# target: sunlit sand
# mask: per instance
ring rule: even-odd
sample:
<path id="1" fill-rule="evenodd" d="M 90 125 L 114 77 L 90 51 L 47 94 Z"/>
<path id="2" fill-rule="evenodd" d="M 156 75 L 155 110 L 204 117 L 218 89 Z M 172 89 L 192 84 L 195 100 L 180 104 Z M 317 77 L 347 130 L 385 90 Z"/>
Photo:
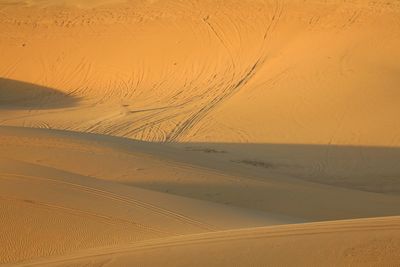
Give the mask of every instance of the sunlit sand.
<path id="1" fill-rule="evenodd" d="M 221 0 L 182 1 L 172 0 L 0 0 L 0 265 L 11 266 L 395 266 L 400 262 L 400 2 L 396 0 L 382 1 L 346 0 Z"/>

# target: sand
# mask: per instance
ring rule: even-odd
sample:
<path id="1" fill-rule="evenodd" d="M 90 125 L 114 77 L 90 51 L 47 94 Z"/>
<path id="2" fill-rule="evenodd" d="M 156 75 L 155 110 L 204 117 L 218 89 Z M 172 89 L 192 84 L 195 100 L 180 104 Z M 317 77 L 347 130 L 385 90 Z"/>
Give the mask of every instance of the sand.
<path id="1" fill-rule="evenodd" d="M 382 219 L 366 219 L 350 221 L 318 223 L 290 226 L 245 229 L 204 234 L 190 235 L 180 237 L 163 239 L 158 242 L 139 242 L 131 246 L 106 249 L 47 260 L 19 266 L 84 266 L 89 265 L 118 266 L 189 266 L 263 266 L 267 265 L 278 266 L 396 266 L 400 260 L 398 253 L 400 246 L 399 237 L 400 239 L 399 217 L 393 217 Z M 313 256 L 304 256 L 311 253 Z"/>
<path id="2" fill-rule="evenodd" d="M 101 0 L 2 0 L 0 7 L 0 265 L 11 266 L 233 266 L 394 266 L 400 262 L 400 119 L 400 2 L 396 0 L 383 1 L 343 0 L 247 0 L 199 1 Z"/>

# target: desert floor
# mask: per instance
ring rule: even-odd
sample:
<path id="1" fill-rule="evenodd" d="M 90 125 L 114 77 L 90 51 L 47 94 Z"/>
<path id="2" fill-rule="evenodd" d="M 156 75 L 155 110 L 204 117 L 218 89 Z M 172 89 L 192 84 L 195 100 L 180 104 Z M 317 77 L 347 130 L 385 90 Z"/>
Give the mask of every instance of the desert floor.
<path id="1" fill-rule="evenodd" d="M 116 0 L 0 0 L 0 266 L 15 266 L 400 266 L 400 0 L 394 0 Z"/>

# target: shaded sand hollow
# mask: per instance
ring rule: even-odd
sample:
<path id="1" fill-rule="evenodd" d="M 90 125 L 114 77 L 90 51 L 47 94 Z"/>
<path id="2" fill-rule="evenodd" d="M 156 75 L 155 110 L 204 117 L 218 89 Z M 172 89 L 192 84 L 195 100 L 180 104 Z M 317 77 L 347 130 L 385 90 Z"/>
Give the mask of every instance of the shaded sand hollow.
<path id="1" fill-rule="evenodd" d="M 395 266 L 400 264 L 400 10 L 400 0 L 326 0 L 206 0 L 202 1 L 152 0 L 0 0 L 0 265 L 11 266 Z"/>

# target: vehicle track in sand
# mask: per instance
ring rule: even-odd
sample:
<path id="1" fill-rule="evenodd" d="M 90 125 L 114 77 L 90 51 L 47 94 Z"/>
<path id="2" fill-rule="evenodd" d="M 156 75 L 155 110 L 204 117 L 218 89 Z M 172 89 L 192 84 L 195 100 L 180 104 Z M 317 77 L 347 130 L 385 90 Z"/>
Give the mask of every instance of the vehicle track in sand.
<path id="1" fill-rule="evenodd" d="M 382 218 L 363 219 L 301 224 L 254 228 L 224 231 L 209 233 L 189 235 L 179 237 L 161 238 L 161 239 L 138 242 L 134 244 L 122 247 L 115 247 L 100 249 L 96 251 L 86 251 L 80 255 L 79 253 L 72 255 L 39 260 L 37 262 L 25 263 L 17 266 L 39 266 L 47 264 L 52 264 L 73 263 L 80 260 L 90 259 L 92 260 L 97 257 L 106 256 L 120 256 L 130 253 L 142 252 L 147 250 L 172 248 L 189 246 L 193 245 L 208 244 L 250 240 L 265 240 L 277 238 L 292 237 L 294 238 L 302 236 L 319 236 L 328 234 L 377 232 L 388 231 L 400 231 L 400 222 L 399 217 L 386 217 Z M 387 245 L 395 248 L 400 246 L 399 242 Z"/>
<path id="2" fill-rule="evenodd" d="M 94 120 L 84 121 L 63 126 L 64 129 L 72 129 L 80 131 L 108 134 L 146 140 L 172 142 L 182 140 L 191 132 L 197 132 L 196 126 L 210 113 L 244 87 L 255 74 L 266 58 L 265 49 L 268 36 L 276 26 L 283 9 L 281 1 L 271 2 L 265 12 L 266 30 L 263 34 L 264 38 L 262 43 L 249 43 L 247 35 L 255 34 L 252 29 L 256 26 L 242 24 L 246 19 L 246 13 L 239 12 L 233 15 L 228 15 L 228 7 L 222 5 L 220 11 L 207 13 L 199 12 L 184 5 L 173 7 L 183 14 L 187 12 L 194 13 L 198 20 L 190 21 L 193 25 L 187 29 L 176 26 L 166 28 L 169 32 L 174 27 L 180 31 L 187 32 L 191 38 L 196 38 L 203 50 L 207 45 L 220 46 L 224 51 L 220 59 L 209 66 L 202 64 L 183 69 L 178 75 L 172 76 L 172 69 L 166 68 L 158 81 L 152 80 L 151 66 L 144 62 L 135 66 L 131 71 L 115 75 L 111 73 L 99 79 L 94 79 L 98 74 L 99 66 L 87 57 L 81 57 L 77 62 L 63 56 L 57 58 L 63 64 L 48 62 L 43 54 L 36 60 L 43 70 L 38 82 L 45 84 L 54 84 L 66 91 L 67 95 L 83 99 L 82 107 L 95 111 L 110 103 L 125 102 L 134 110 L 138 108 L 137 103 L 148 104 L 153 108 L 158 102 L 171 107 L 162 111 L 151 110 L 146 114 L 133 114 L 125 113 L 109 118 L 105 117 Z M 75 27 L 81 25 L 81 21 L 86 21 L 87 11 L 69 11 L 58 14 L 59 19 L 54 27 Z M 96 11 L 103 22 L 114 23 L 116 10 L 101 9 Z M 142 16 L 142 11 L 134 12 L 129 8 L 120 15 L 132 20 Z M 259 51 L 253 58 L 242 60 L 242 54 L 247 50 Z M 54 116 L 44 111 L 29 115 L 36 116 Z M 45 11 L 36 21 L 45 21 L 48 15 Z M 49 127 L 58 128 L 52 120 L 45 120 Z M 51 99 L 43 99 L 40 107 L 45 107 Z M 157 17 L 159 12 L 163 10 L 155 10 L 151 13 Z M 133 31 L 136 29 L 126 26 L 125 31 Z M 103 93 L 97 95 L 94 89 L 99 90 Z M 212 35 L 207 38 L 203 38 L 207 33 Z M 72 114 L 79 111 L 70 110 Z M 173 90 L 164 90 L 169 87 Z M 7 74 L 12 77 L 12 72 Z"/>
<path id="3" fill-rule="evenodd" d="M 194 227 L 205 230 L 211 231 L 216 229 L 215 227 L 188 217 L 181 214 L 146 202 L 130 197 L 125 197 L 102 189 L 98 189 L 91 187 L 69 182 L 63 181 L 48 178 L 26 175 L 14 174 L 0 173 L 0 179 L 7 179 L 6 176 L 27 179 L 32 179 L 44 181 L 59 184 L 65 185 L 74 190 L 78 190 L 89 194 L 119 202 L 141 208 L 152 212 L 157 215 L 165 217 L 170 219 L 175 220 L 183 224 L 187 224 Z"/>

